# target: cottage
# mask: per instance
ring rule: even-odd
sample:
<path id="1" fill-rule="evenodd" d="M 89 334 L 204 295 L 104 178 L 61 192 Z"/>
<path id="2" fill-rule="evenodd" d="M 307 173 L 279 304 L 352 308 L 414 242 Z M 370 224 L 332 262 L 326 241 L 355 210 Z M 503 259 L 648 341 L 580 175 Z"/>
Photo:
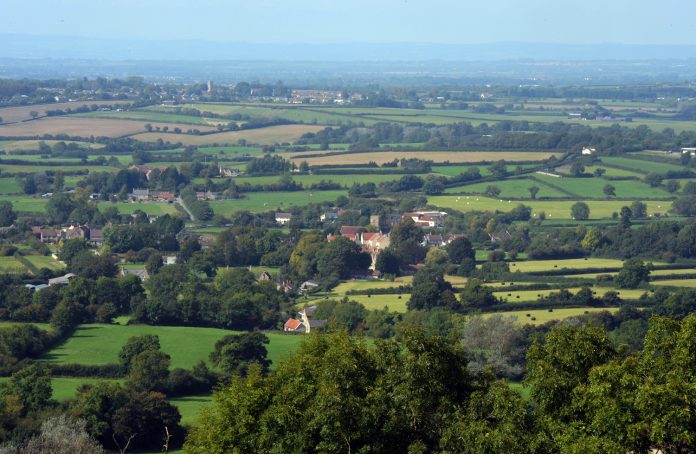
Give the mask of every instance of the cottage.
<path id="1" fill-rule="evenodd" d="M 265 270 L 261 272 L 258 278 L 258 281 L 263 282 L 268 282 L 272 280 L 272 278 L 271 274 L 267 271 L 265 271 Z"/>
<path id="2" fill-rule="evenodd" d="M 124 277 L 130 275 L 134 275 L 138 277 L 141 281 L 145 281 L 149 279 L 149 274 L 145 268 L 130 269 L 122 268 L 118 274 L 119 277 Z"/>

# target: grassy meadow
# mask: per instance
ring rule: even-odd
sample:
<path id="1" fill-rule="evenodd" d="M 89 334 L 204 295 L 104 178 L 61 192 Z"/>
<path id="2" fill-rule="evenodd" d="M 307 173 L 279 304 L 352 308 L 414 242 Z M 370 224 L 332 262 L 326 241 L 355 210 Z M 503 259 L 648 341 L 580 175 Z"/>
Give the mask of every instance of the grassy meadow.
<path id="1" fill-rule="evenodd" d="M 213 351 L 215 342 L 226 335 L 236 332 L 213 328 L 171 327 L 164 326 L 87 324 L 78 327 L 71 337 L 45 354 L 42 359 L 49 362 L 94 365 L 113 363 L 118 363 L 118 353 L 129 337 L 147 334 L 155 334 L 159 336 L 162 350 L 171 355 L 171 367 L 191 368 L 200 360 L 207 361 L 209 354 Z M 268 347 L 268 357 L 276 364 L 297 349 L 302 336 L 288 335 L 273 332 L 266 335 L 272 340 Z"/>

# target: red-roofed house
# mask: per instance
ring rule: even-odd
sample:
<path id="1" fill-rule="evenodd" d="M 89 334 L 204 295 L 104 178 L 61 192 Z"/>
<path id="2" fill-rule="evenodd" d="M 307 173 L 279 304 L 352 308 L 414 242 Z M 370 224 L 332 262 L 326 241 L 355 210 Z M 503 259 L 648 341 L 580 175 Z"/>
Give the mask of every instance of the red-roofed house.
<path id="1" fill-rule="evenodd" d="M 284 331 L 287 332 L 305 332 L 305 327 L 302 321 L 292 318 L 290 318 L 285 322 L 284 327 Z"/>

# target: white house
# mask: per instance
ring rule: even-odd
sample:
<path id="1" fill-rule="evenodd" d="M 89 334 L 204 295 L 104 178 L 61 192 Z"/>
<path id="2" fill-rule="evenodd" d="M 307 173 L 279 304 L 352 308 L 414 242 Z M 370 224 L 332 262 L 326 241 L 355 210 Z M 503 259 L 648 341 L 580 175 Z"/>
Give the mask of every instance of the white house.
<path id="1" fill-rule="evenodd" d="M 593 148 L 583 147 L 582 151 L 581 152 L 582 155 L 591 155 L 595 153 L 597 149 Z"/>
<path id="2" fill-rule="evenodd" d="M 290 221 L 292 217 L 292 214 L 290 213 L 277 212 L 275 216 L 275 220 L 278 224 L 283 225 L 287 225 Z"/>

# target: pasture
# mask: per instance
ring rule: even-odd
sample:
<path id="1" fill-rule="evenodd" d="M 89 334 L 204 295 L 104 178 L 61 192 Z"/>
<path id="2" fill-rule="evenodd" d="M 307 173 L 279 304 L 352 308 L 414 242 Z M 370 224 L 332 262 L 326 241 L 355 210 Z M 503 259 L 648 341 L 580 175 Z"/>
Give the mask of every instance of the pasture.
<path id="1" fill-rule="evenodd" d="M 314 133 L 324 128 L 322 126 L 302 125 L 280 125 L 261 128 L 238 131 L 231 131 L 202 135 L 172 134 L 154 132 L 137 134 L 133 136 L 134 139 L 149 142 L 154 142 L 161 138 L 164 141 L 173 143 L 180 142 L 184 145 L 198 145 L 198 146 L 219 144 L 222 145 L 236 145 L 241 139 L 253 144 L 270 145 L 277 143 L 287 143 L 294 142 L 300 138 L 304 133 Z"/>
<path id="2" fill-rule="evenodd" d="M 58 117 L 49 117 L 22 123 L 0 125 L 0 136 L 25 137 L 40 137 L 46 135 L 52 135 L 65 134 L 71 136 L 88 137 L 93 136 L 119 137 L 144 132 L 147 121 L 140 121 L 117 119 L 95 118 L 81 118 L 69 116 L 60 116 Z M 184 130 L 191 129 L 191 125 L 187 125 L 172 123 L 157 123 L 149 122 L 154 127 L 167 127 L 171 130 L 178 127 Z M 196 126 L 202 131 L 212 131 L 216 128 L 204 126 Z M 174 142 L 177 140 L 165 139 Z M 176 137 L 185 135 L 172 135 Z"/>
<path id="3" fill-rule="evenodd" d="M 192 368 L 200 359 L 207 362 L 209 353 L 213 351 L 216 341 L 229 334 L 234 334 L 234 331 L 212 328 L 174 327 L 165 326 L 88 324 L 79 326 L 71 337 L 45 354 L 42 359 L 46 361 L 64 364 L 69 363 L 92 365 L 118 363 L 118 353 L 129 337 L 147 334 L 154 334 L 159 336 L 162 351 L 171 355 L 171 367 Z M 268 355 L 275 365 L 296 350 L 303 337 L 295 335 L 289 335 L 274 332 L 266 334 L 272 342 L 267 345 Z"/>
<path id="4" fill-rule="evenodd" d="M 617 312 L 619 308 L 594 308 L 586 307 L 584 308 L 567 308 L 553 309 L 550 313 L 548 309 L 530 310 L 506 311 L 480 314 L 483 317 L 489 317 L 496 314 L 515 317 L 519 323 L 524 324 L 540 325 L 551 321 L 562 320 L 567 318 L 580 316 L 586 314 L 607 311 L 613 313 Z"/>
<path id="5" fill-rule="evenodd" d="M 445 194 L 484 194 L 489 186 L 494 186 L 501 190 L 500 197 L 509 198 L 519 198 L 530 197 L 529 188 L 535 186 L 540 189 L 536 198 L 551 198 L 568 197 L 567 195 L 552 187 L 529 178 L 515 178 L 505 180 L 489 182 L 484 182 L 452 187 L 445 190 Z"/>
<path id="6" fill-rule="evenodd" d="M 557 178 L 546 175 L 536 174 L 535 178 L 542 182 L 557 186 L 569 192 L 578 197 L 597 198 L 608 198 L 603 190 L 606 185 L 614 186 L 616 197 L 621 198 L 641 198 L 650 199 L 669 198 L 670 194 L 662 188 L 656 187 L 652 187 L 642 181 L 630 180 L 625 180 L 609 181 L 602 178 L 593 177 L 591 178 L 579 178 L 567 177 Z"/>
<path id="7" fill-rule="evenodd" d="M 348 298 L 361 304 L 368 310 L 381 310 L 387 307 L 390 312 L 398 312 L 403 313 L 407 310 L 406 306 L 408 301 L 410 298 L 410 294 L 404 294 L 400 295 L 392 294 L 386 295 L 349 295 Z"/>
<path id="8" fill-rule="evenodd" d="M 531 200 L 517 201 L 497 199 L 481 196 L 461 196 L 446 195 L 428 197 L 428 203 L 433 206 L 458 210 L 463 212 L 474 211 L 509 211 L 521 203 L 532 208 L 532 215 L 536 216 L 543 211 L 548 219 L 571 219 L 570 208 L 577 201 L 571 200 L 547 201 Z M 602 219 L 611 218 L 613 212 L 619 213 L 622 206 L 629 206 L 634 201 L 610 200 L 581 200 L 589 205 L 590 211 L 589 219 Z M 671 208 L 671 201 L 645 201 L 650 217 L 656 213 L 667 214 Z"/>
<path id="9" fill-rule="evenodd" d="M 47 203 L 47 199 L 36 198 L 31 196 L 9 195 L 0 196 L 0 200 L 8 201 L 12 203 L 14 210 L 21 212 L 32 212 L 32 213 L 45 211 L 45 207 Z"/>
<path id="10" fill-rule="evenodd" d="M 222 200 L 210 201 L 210 206 L 216 214 L 228 216 L 243 210 L 254 212 L 272 211 L 278 209 L 282 211 L 298 206 L 303 206 L 311 203 L 330 202 L 334 201 L 341 195 L 347 195 L 347 191 L 343 190 L 331 190 L 329 191 L 303 191 L 281 192 L 267 192 L 247 193 L 243 199 Z"/>
<path id="11" fill-rule="evenodd" d="M 535 301 L 552 293 L 557 293 L 559 289 L 551 289 L 549 290 L 538 290 L 502 291 L 494 292 L 495 296 L 503 299 L 510 303 L 521 302 L 528 302 Z M 614 291 L 618 294 L 620 298 L 631 300 L 639 299 L 647 291 L 640 289 L 617 289 L 606 287 L 593 287 L 592 290 L 598 298 L 603 296 L 607 291 Z M 568 291 L 574 294 L 581 288 L 567 288 Z"/>
<path id="12" fill-rule="evenodd" d="M 685 170 L 683 166 L 677 164 L 673 164 L 636 159 L 632 159 L 629 157 L 602 156 L 601 159 L 602 163 L 612 166 L 622 167 L 637 171 L 641 173 L 664 173 L 670 171 L 678 171 Z"/>
<path id="13" fill-rule="evenodd" d="M 453 177 L 465 172 L 473 167 L 477 167 L 483 176 L 487 176 L 491 174 L 489 165 L 450 165 L 446 166 L 442 165 L 438 166 L 434 165 L 431 172 L 446 176 Z M 507 165 L 506 168 L 507 172 L 511 173 L 516 171 L 518 165 Z M 522 164 L 518 166 L 525 169 L 527 168 L 537 166 L 537 164 Z"/>
<path id="14" fill-rule="evenodd" d="M 448 152 L 432 151 L 385 151 L 381 152 L 345 153 L 329 156 L 311 157 L 306 157 L 307 154 L 288 152 L 282 156 L 299 164 L 302 161 L 307 161 L 309 165 L 337 165 L 366 164 L 373 162 L 379 165 L 390 162 L 396 159 L 420 159 L 431 160 L 438 164 L 447 161 L 454 163 L 476 163 L 484 161 L 497 161 L 502 160 L 514 162 L 519 161 L 542 161 L 555 154 L 548 152 L 497 152 L 475 151 L 452 151 Z"/>

